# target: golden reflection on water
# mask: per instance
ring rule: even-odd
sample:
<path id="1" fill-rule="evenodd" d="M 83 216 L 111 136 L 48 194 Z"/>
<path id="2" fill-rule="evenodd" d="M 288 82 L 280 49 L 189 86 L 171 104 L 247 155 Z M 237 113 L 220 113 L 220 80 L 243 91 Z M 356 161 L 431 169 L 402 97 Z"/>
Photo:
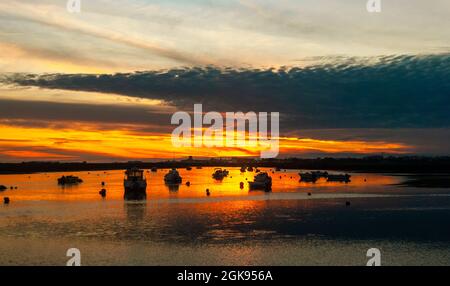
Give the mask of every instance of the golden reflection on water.
<path id="1" fill-rule="evenodd" d="M 123 200 L 123 188 L 124 170 L 103 171 L 51 173 L 9 175 L 0 175 L 0 184 L 9 188 L 0 195 L 10 197 L 13 201 L 48 200 L 103 200 L 98 192 L 102 189 L 102 182 L 104 182 L 107 193 L 105 200 Z M 260 191 L 249 191 L 247 182 L 252 180 L 256 172 L 249 172 L 241 173 L 239 168 L 228 168 L 230 175 L 221 181 L 214 180 L 211 176 L 214 170 L 211 166 L 206 168 L 189 170 L 179 169 L 180 174 L 183 178 L 183 183 L 177 186 L 171 186 L 164 184 L 164 174 L 169 170 L 160 168 L 156 173 L 146 170 L 145 175 L 148 183 L 147 192 L 147 200 L 162 199 L 205 198 L 207 188 L 211 193 L 211 197 L 226 197 L 267 195 Z M 321 192 L 378 192 L 386 191 L 386 186 L 398 183 L 402 180 L 398 177 L 376 174 L 352 174 L 351 183 L 327 182 L 323 178 L 314 183 L 300 182 L 299 170 L 290 170 L 275 172 L 269 168 L 260 168 L 260 170 L 268 172 L 273 180 L 272 193 L 291 192 L 308 192 L 312 191 Z M 84 179 L 82 184 L 71 186 L 57 186 L 57 179 L 63 175 L 74 175 Z M 240 182 L 244 182 L 244 188 L 240 188 Z M 10 190 L 10 185 L 18 188 Z M 189 180 L 190 186 L 185 185 Z"/>

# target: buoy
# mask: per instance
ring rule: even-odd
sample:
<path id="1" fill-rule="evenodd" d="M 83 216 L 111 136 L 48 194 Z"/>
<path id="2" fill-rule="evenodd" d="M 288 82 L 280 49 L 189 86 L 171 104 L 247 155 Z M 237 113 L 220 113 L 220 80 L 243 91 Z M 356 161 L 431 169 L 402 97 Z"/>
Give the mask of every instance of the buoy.
<path id="1" fill-rule="evenodd" d="M 106 197 L 106 189 L 102 189 L 99 193 L 102 197 Z"/>
<path id="2" fill-rule="evenodd" d="M 186 187 L 187 185 L 188 187 L 191 185 L 190 181 L 187 181 L 186 183 Z"/>
<path id="3" fill-rule="evenodd" d="M 244 183 L 242 182 L 240 182 L 240 188 L 243 189 L 244 187 Z"/>
<path id="4" fill-rule="evenodd" d="M 346 206 L 350 206 L 350 202 L 348 201 L 346 201 Z"/>
<path id="5" fill-rule="evenodd" d="M 309 196 L 313 195 L 309 192 L 308 195 Z"/>
<path id="6" fill-rule="evenodd" d="M 10 202 L 10 198 L 9 197 L 5 197 L 4 200 L 4 204 L 9 204 Z"/>
<path id="7" fill-rule="evenodd" d="M 105 186 L 105 182 L 102 181 L 101 184 L 103 186 Z"/>
<path id="8" fill-rule="evenodd" d="M 206 189 L 206 195 L 209 196 L 210 196 L 210 192 L 209 189 Z"/>

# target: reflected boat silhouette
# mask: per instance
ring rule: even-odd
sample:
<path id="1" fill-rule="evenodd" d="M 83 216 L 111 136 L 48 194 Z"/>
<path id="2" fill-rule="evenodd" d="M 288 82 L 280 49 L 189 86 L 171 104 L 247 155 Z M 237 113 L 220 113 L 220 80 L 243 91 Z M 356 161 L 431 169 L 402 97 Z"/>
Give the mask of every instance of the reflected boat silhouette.
<path id="1" fill-rule="evenodd" d="M 171 192 L 178 192 L 180 187 L 180 184 L 170 183 L 168 183 L 164 184 L 168 187 L 170 193 Z"/>
<path id="2" fill-rule="evenodd" d="M 147 205 L 146 202 L 126 202 L 124 206 L 126 211 L 127 219 L 131 222 L 136 223 L 134 222 L 142 221 L 145 217 L 147 209 Z"/>

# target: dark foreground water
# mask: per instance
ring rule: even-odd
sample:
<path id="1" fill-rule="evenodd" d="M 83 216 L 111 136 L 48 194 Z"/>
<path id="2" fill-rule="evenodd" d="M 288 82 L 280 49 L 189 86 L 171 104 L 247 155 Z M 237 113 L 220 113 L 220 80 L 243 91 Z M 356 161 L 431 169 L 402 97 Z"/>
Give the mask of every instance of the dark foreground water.
<path id="1" fill-rule="evenodd" d="M 56 178 L 63 174 L 39 174 L 0 176 L 0 184 L 19 187 L 0 194 L 11 198 L 11 205 L 0 205 L 0 265 L 65 265 L 67 248 L 78 248 L 82 252 L 82 265 L 365 265 L 368 259 L 365 254 L 369 248 L 380 248 L 382 265 L 450 265 L 450 191 L 443 189 L 410 188 L 396 186 L 404 177 L 369 174 L 354 174 L 350 184 L 319 182 L 315 184 L 298 183 L 298 170 L 272 173 L 274 188 L 272 193 L 254 192 L 239 188 L 239 183 L 253 178 L 254 173 L 241 174 L 238 169 L 231 169 L 230 177 L 219 183 L 211 178 L 212 168 L 199 169 L 180 171 L 185 181 L 191 181 L 191 186 L 182 185 L 177 189 L 164 185 L 162 178 L 165 170 L 146 174 L 149 185 L 147 202 L 123 202 L 123 171 L 91 172 L 73 173 L 85 180 L 80 186 L 62 188 L 56 185 Z M 98 194 L 102 181 L 106 183 L 107 197 L 103 200 Z M 211 197 L 205 195 L 205 188 L 211 189 Z"/>

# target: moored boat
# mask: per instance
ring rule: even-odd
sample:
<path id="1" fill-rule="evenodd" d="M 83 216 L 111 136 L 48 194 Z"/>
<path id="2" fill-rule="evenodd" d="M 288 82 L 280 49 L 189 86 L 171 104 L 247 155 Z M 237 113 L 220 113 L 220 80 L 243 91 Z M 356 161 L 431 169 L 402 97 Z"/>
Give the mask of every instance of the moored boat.
<path id="1" fill-rule="evenodd" d="M 265 172 L 261 172 L 254 176 L 254 181 L 249 181 L 249 189 L 252 190 L 259 190 L 270 191 L 272 187 L 272 178 Z"/>
<path id="2" fill-rule="evenodd" d="M 329 174 L 327 178 L 327 181 L 330 182 L 343 182 L 347 183 L 350 182 L 351 175 L 347 174 Z"/>
<path id="3" fill-rule="evenodd" d="M 300 181 L 303 182 L 310 182 L 315 183 L 317 180 L 318 179 L 314 173 L 309 172 L 305 172 L 303 173 L 299 173 L 300 177 Z"/>
<path id="4" fill-rule="evenodd" d="M 178 171 L 174 168 L 173 167 L 166 175 L 165 173 L 164 179 L 165 183 L 170 184 L 181 184 L 182 182 L 182 177 L 180 176 Z"/>
<path id="5" fill-rule="evenodd" d="M 328 172 L 324 171 L 312 171 L 311 174 L 313 174 L 317 179 L 322 178 L 327 178 L 328 176 Z"/>
<path id="6" fill-rule="evenodd" d="M 216 168 L 214 171 L 214 173 L 212 175 L 213 178 L 217 180 L 222 180 L 223 178 L 228 176 L 229 172 L 228 170 L 219 168 Z"/>
<path id="7" fill-rule="evenodd" d="M 63 174 L 63 176 L 57 179 L 59 185 L 71 185 L 78 184 L 84 182 L 79 177 L 75 176 L 64 176 Z"/>
<path id="8" fill-rule="evenodd" d="M 124 185 L 125 192 L 124 193 L 124 200 L 142 200 L 146 198 L 146 191 L 147 183 L 144 177 L 144 171 L 138 168 L 133 168 L 126 170 L 125 174 Z"/>

